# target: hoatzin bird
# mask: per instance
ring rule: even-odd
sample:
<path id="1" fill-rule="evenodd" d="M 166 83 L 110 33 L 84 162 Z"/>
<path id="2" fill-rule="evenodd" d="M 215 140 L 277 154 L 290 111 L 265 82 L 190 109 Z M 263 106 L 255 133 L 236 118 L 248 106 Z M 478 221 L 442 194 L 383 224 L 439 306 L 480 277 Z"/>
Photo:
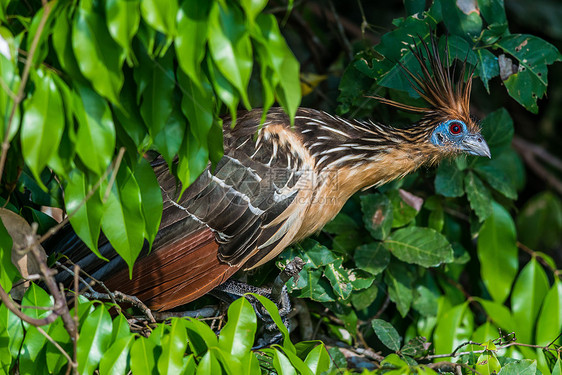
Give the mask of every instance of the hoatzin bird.
<path id="1" fill-rule="evenodd" d="M 100 252 L 111 261 L 105 262 L 76 242 L 59 244 L 65 254 L 111 288 L 138 297 L 152 309 L 165 310 L 190 302 L 215 288 L 239 270 L 248 270 L 262 265 L 275 257 L 288 246 L 318 231 L 337 214 L 350 196 L 359 190 L 401 178 L 423 165 L 432 165 L 445 158 L 464 153 L 490 157 L 490 151 L 469 111 L 472 73 L 464 82 L 464 64 L 457 81 L 449 68 L 449 61 L 440 58 L 436 44 L 433 39 L 429 45 L 423 42 L 411 50 L 421 68 L 421 74 L 402 69 L 415 90 L 428 104 L 427 108 L 416 107 L 381 98 L 376 99 L 394 107 L 423 114 L 422 120 L 411 127 L 400 129 L 373 122 L 343 119 L 318 110 L 299 108 L 292 127 L 288 116 L 278 108 L 269 110 L 263 125 L 261 109 L 240 113 L 234 127 L 227 118 L 224 122 L 224 156 L 213 171 L 210 167 L 179 198 L 177 180 L 169 173 L 165 162 L 154 166 L 164 198 L 164 211 L 161 226 L 151 252 L 144 255 L 135 263 L 131 279 L 125 263 L 115 254 L 108 242 L 100 242 Z"/>

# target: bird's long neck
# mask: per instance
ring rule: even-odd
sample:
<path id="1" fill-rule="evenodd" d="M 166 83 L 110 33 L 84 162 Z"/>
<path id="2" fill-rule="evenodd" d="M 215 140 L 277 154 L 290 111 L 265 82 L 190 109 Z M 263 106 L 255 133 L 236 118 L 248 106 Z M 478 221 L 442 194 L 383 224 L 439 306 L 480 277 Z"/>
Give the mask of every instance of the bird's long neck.
<path id="1" fill-rule="evenodd" d="M 338 179 L 343 184 L 342 188 L 350 195 L 362 188 L 373 185 L 381 185 L 392 180 L 403 177 L 424 164 L 431 164 L 436 162 L 441 158 L 441 154 L 435 146 L 428 142 L 429 136 L 428 127 L 417 126 L 406 129 L 400 129 L 378 124 L 353 120 L 347 120 L 326 114 L 310 113 L 297 116 L 298 121 L 305 146 L 316 161 L 316 169 L 318 173 L 323 174 L 334 172 L 342 176 Z"/>

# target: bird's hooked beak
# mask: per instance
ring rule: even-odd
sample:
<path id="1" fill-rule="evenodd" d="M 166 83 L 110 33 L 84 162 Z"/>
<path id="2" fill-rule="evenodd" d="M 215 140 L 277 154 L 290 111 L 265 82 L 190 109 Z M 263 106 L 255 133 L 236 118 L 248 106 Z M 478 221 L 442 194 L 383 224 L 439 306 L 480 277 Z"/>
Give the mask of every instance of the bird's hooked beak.
<path id="1" fill-rule="evenodd" d="M 474 134 L 467 134 L 461 142 L 461 147 L 463 151 L 473 155 L 481 156 L 485 156 L 491 159 L 491 155 L 489 147 L 484 139 L 480 133 L 476 133 Z"/>

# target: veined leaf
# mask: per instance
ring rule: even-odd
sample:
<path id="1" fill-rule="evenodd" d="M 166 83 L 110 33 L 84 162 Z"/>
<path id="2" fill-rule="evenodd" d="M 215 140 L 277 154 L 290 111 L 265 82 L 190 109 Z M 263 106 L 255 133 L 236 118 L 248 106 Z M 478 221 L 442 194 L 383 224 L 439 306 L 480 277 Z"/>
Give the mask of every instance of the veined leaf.
<path id="1" fill-rule="evenodd" d="M 81 328 L 79 338 L 77 344 L 77 349 L 78 371 L 82 374 L 92 374 L 94 370 L 98 367 L 99 363 L 110 344 L 112 327 L 112 320 L 104 304 L 99 304 L 92 313 L 88 315 Z"/>

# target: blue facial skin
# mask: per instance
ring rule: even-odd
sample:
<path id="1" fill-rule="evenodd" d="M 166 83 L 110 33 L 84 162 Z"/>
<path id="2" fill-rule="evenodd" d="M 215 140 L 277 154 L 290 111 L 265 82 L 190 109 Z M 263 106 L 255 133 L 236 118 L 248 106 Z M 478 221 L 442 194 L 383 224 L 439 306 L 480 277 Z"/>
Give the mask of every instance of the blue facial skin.
<path id="1" fill-rule="evenodd" d="M 467 128 L 466 124 L 460 120 L 448 120 L 438 125 L 431 135 L 430 142 L 434 145 L 440 147 L 451 147 L 463 152 L 473 155 L 491 157 L 489 147 L 479 132 L 475 133 L 470 133 Z"/>
<path id="2" fill-rule="evenodd" d="M 437 146 L 458 145 L 462 140 L 467 133 L 467 126 L 463 121 L 459 120 L 449 120 L 442 123 L 433 131 L 431 138 L 431 143 Z M 452 123 L 456 123 L 461 126 L 461 131 L 457 134 L 453 134 L 450 130 L 450 126 Z"/>

